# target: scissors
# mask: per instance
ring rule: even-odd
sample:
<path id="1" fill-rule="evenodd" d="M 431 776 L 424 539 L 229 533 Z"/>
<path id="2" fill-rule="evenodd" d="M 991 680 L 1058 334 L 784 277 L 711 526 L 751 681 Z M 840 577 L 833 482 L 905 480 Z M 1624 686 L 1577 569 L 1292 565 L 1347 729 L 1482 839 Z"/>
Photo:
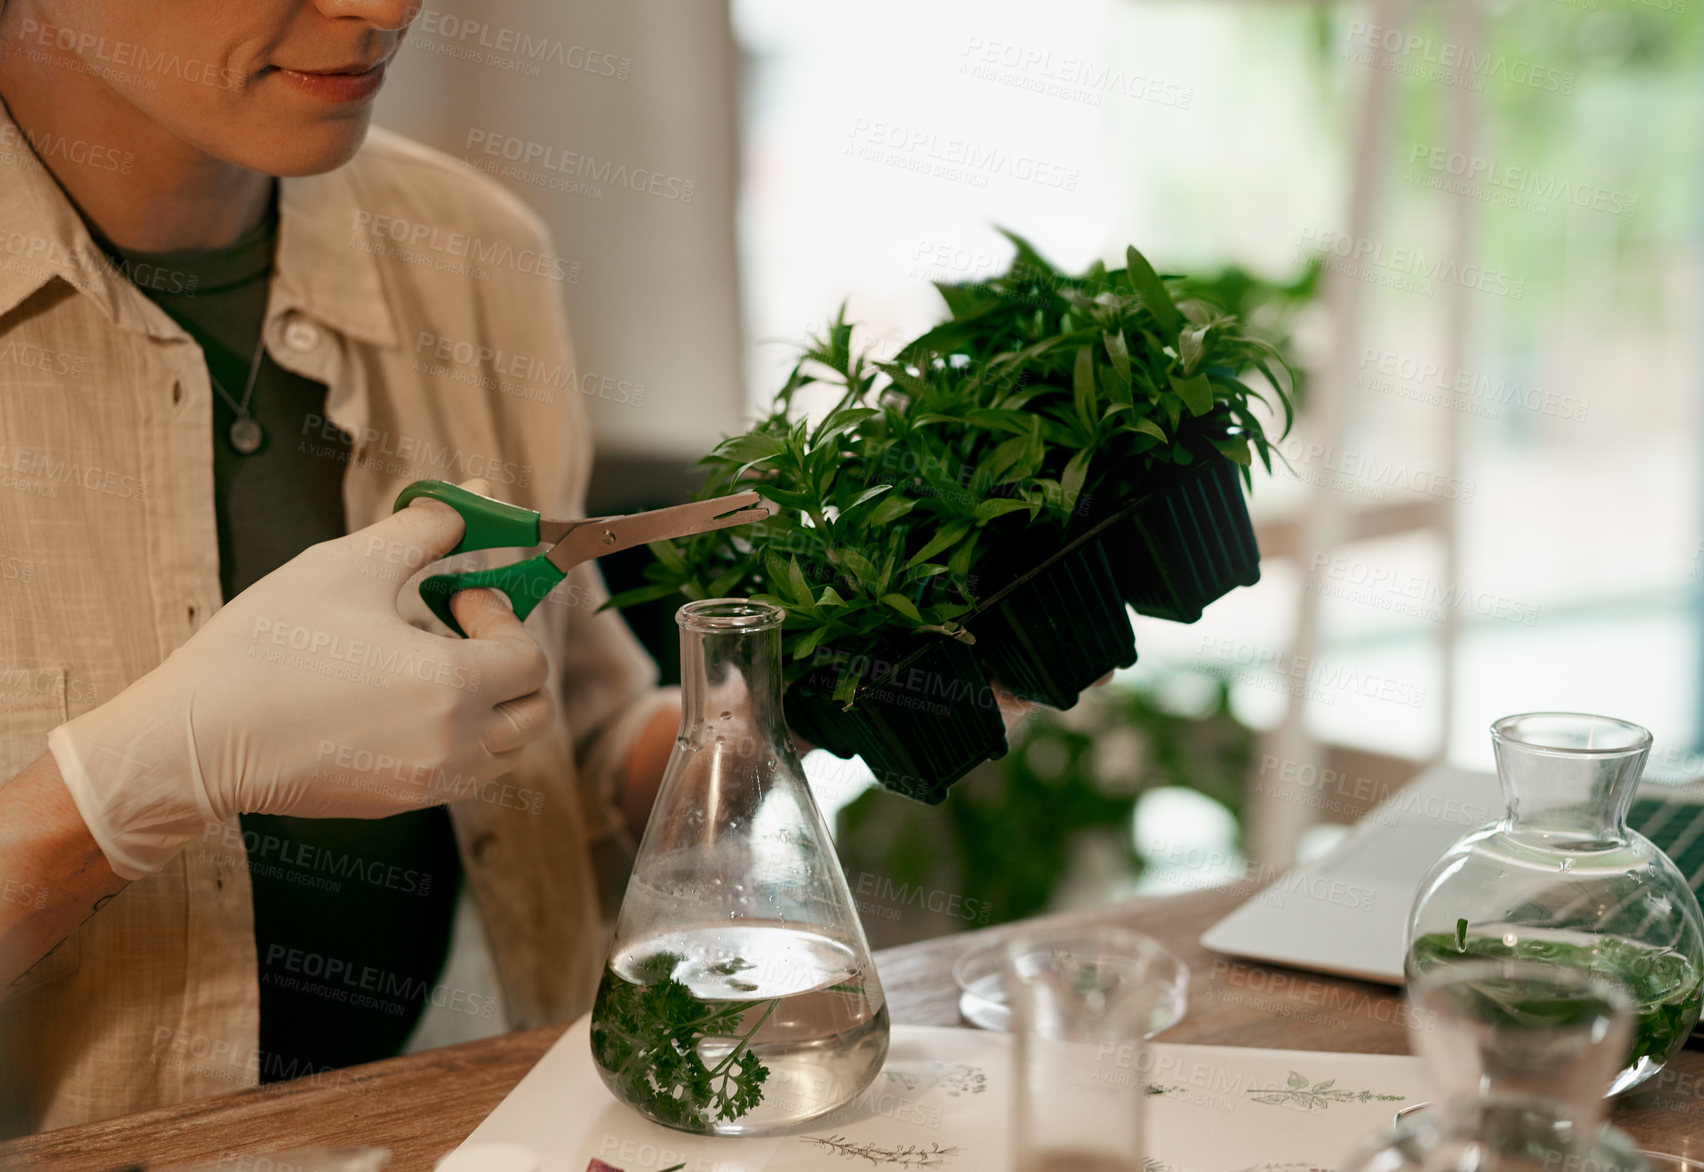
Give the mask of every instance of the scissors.
<path id="1" fill-rule="evenodd" d="M 449 608 L 450 596 L 459 591 L 483 586 L 499 590 L 509 597 L 517 619 L 523 619 L 579 563 L 642 544 L 738 525 L 769 516 L 756 492 L 748 491 L 630 515 L 568 520 L 544 519 L 537 511 L 484 496 L 445 481 L 427 479 L 408 484 L 398 496 L 394 508 L 398 511 L 420 496 L 438 500 L 455 509 L 464 518 L 465 532 L 461 541 L 445 557 L 473 550 L 550 544 L 550 549 L 529 559 L 510 565 L 462 573 L 433 575 L 422 582 L 418 590 L 429 608 L 455 633 L 466 637 Z"/>

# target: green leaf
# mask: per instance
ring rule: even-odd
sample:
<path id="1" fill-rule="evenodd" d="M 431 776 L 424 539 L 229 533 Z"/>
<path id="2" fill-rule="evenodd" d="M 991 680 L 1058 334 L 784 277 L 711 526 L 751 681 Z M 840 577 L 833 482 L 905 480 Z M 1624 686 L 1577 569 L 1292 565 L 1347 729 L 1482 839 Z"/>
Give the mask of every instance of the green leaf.
<path id="1" fill-rule="evenodd" d="M 868 523 L 871 528 L 883 527 L 912 511 L 918 503 L 916 500 L 894 495 L 884 500 L 869 514 Z"/>
<path id="2" fill-rule="evenodd" d="M 1155 271 L 1146 259 L 1133 245 L 1126 250 L 1126 279 L 1132 289 L 1167 334 L 1176 334 L 1183 326 L 1183 319 L 1169 293 Z"/>
<path id="3" fill-rule="evenodd" d="M 791 656 L 794 660 L 801 660 L 809 657 L 816 649 L 827 635 L 830 628 L 822 626 L 811 631 L 798 641 L 793 648 Z"/>
<path id="4" fill-rule="evenodd" d="M 1192 415 L 1199 417 L 1208 413 L 1213 407 L 1213 394 L 1211 386 L 1205 375 L 1197 374 L 1184 379 L 1173 374 L 1171 381 L 1172 389 L 1176 392 Z"/>
<path id="5" fill-rule="evenodd" d="M 1168 438 L 1162 428 L 1152 420 L 1146 417 L 1135 419 L 1131 424 L 1132 429 L 1138 432 L 1149 435 L 1163 443 L 1169 443 Z"/>
<path id="6" fill-rule="evenodd" d="M 842 667 L 832 694 L 833 699 L 848 708 L 852 706 L 860 679 L 852 666 L 853 660 Z"/>
<path id="7" fill-rule="evenodd" d="M 742 565 L 733 567 L 717 577 L 712 581 L 705 597 L 726 597 L 736 592 L 734 587 L 747 577 L 746 567 Z"/>
<path id="8" fill-rule="evenodd" d="M 760 434 L 747 434 L 727 439 L 714 450 L 717 456 L 736 462 L 747 468 L 757 463 L 775 458 L 787 450 L 789 444 L 777 437 Z"/>
<path id="9" fill-rule="evenodd" d="M 1094 452 L 1086 450 L 1076 454 L 1067 464 L 1060 481 L 1062 499 L 1059 506 L 1068 513 L 1075 512 L 1087 475 L 1089 465 Z"/>
<path id="10" fill-rule="evenodd" d="M 680 587 L 673 583 L 653 583 L 624 591 L 609 598 L 600 609 L 618 609 L 681 594 Z"/>
<path id="11" fill-rule="evenodd" d="M 1225 456 L 1238 464 L 1246 467 L 1253 463 L 1247 436 L 1236 436 L 1225 439 L 1213 440 L 1213 446 Z"/>
<path id="12" fill-rule="evenodd" d="M 1179 338 L 1179 356 L 1186 373 L 1195 371 L 1203 356 L 1204 341 L 1211 326 L 1201 326 L 1183 330 Z"/>
<path id="13" fill-rule="evenodd" d="M 915 554 L 906 563 L 907 568 L 929 561 L 935 554 L 958 543 L 970 532 L 970 526 L 961 523 L 947 526 L 939 531 Z"/>
<path id="14" fill-rule="evenodd" d="M 894 487 L 890 484 L 880 484 L 865 490 L 844 508 L 843 512 L 853 510 L 865 502 L 890 491 Z"/>
<path id="15" fill-rule="evenodd" d="M 795 556 L 789 559 L 788 570 L 788 582 L 790 594 L 797 600 L 799 604 L 807 608 L 814 608 L 814 603 L 810 588 Z"/>
<path id="16" fill-rule="evenodd" d="M 1299 1073 L 1294 1071 L 1290 1071 L 1287 1080 L 1287 1085 L 1292 1088 L 1302 1088 L 1308 1086 L 1308 1079 Z"/>
<path id="17" fill-rule="evenodd" d="M 1078 420 L 1087 436 L 1094 434 L 1093 407 L 1095 400 L 1095 387 L 1092 351 L 1087 345 L 1078 349 L 1073 369 L 1073 386 L 1074 404 Z"/>
<path id="18" fill-rule="evenodd" d="M 674 540 L 665 539 L 648 544 L 648 548 L 658 560 L 673 573 L 683 575 L 690 573 L 684 557 Z"/>
<path id="19" fill-rule="evenodd" d="M 1117 377 L 1128 387 L 1132 379 L 1130 357 L 1127 345 L 1121 331 L 1109 330 L 1103 333 L 1104 344 Z"/>
<path id="20" fill-rule="evenodd" d="M 915 605 L 903 595 L 895 593 L 888 593 L 881 596 L 881 602 L 885 605 L 914 622 L 921 622 L 922 618 Z"/>
<path id="21" fill-rule="evenodd" d="M 876 567 L 871 559 L 856 549 L 845 548 L 839 551 L 839 556 L 861 586 L 867 590 L 872 590 L 878 576 Z"/>
<path id="22" fill-rule="evenodd" d="M 984 524 L 1000 516 L 1030 508 L 1025 501 L 1008 498 L 997 498 L 978 503 L 973 514 L 977 521 Z"/>

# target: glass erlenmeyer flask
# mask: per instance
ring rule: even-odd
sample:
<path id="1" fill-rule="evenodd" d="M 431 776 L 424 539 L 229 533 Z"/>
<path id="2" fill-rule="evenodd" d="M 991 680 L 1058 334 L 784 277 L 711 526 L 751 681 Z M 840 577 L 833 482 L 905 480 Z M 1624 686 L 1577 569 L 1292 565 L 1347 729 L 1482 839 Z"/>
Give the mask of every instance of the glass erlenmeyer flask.
<path id="1" fill-rule="evenodd" d="M 1620 1092 L 1655 1074 L 1684 1042 L 1698 1020 L 1704 988 L 1704 923 L 1697 900 L 1681 871 L 1647 839 L 1627 826 L 1626 817 L 1652 738 L 1643 727 L 1609 717 L 1570 713 L 1531 713 L 1499 719 L 1492 727 L 1497 766 L 1509 808 L 1504 820 L 1466 835 L 1436 861 L 1420 885 L 1407 923 L 1406 976 L 1411 981 L 1442 966 L 1477 959 L 1522 959 L 1599 972 L 1624 984 L 1633 994 L 1636 1017 L 1626 1060 L 1609 1085 L 1611 1094 Z"/>
<path id="2" fill-rule="evenodd" d="M 1539 962 L 1481 960 L 1462 962 L 1429 971 L 1408 985 L 1410 1045 L 1423 1060 L 1432 1099 L 1371 1140 L 1339 1167 L 1347 1172 L 1645 1172 L 1646 1162 L 1626 1135 L 1606 1124 L 1605 1090 L 1621 1068 L 1631 1032 L 1633 1004 L 1624 987 L 1598 974 Z"/>
<path id="3" fill-rule="evenodd" d="M 616 1096 L 656 1122 L 687 1131 L 732 1135 L 774 1132 L 830 1112 L 857 1097 L 876 1077 L 888 1049 L 889 1020 L 882 989 L 832 842 L 783 723 L 780 687 L 781 608 L 738 598 L 690 602 L 676 614 L 682 633 L 683 721 L 627 890 L 591 1021 L 591 1052 L 606 1084 Z"/>

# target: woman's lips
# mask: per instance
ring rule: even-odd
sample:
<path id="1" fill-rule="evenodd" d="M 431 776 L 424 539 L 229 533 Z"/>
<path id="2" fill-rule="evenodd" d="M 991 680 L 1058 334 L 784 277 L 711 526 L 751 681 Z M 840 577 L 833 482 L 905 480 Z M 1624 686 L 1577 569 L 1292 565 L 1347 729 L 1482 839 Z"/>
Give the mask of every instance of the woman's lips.
<path id="1" fill-rule="evenodd" d="M 303 92 L 325 101 L 336 103 L 358 102 L 373 96 L 383 84 L 386 62 L 382 60 L 361 72 L 303 72 L 275 66 L 279 76 Z"/>

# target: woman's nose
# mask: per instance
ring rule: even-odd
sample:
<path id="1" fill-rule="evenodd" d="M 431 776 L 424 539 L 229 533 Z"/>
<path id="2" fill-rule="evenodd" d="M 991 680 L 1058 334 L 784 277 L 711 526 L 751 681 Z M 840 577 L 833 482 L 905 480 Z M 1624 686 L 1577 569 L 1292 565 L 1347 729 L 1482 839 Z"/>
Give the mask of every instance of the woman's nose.
<path id="1" fill-rule="evenodd" d="M 316 5 L 323 14 L 331 18 L 360 19 L 379 29 L 390 30 L 401 30 L 413 21 L 424 6 L 424 0 L 316 0 Z"/>

